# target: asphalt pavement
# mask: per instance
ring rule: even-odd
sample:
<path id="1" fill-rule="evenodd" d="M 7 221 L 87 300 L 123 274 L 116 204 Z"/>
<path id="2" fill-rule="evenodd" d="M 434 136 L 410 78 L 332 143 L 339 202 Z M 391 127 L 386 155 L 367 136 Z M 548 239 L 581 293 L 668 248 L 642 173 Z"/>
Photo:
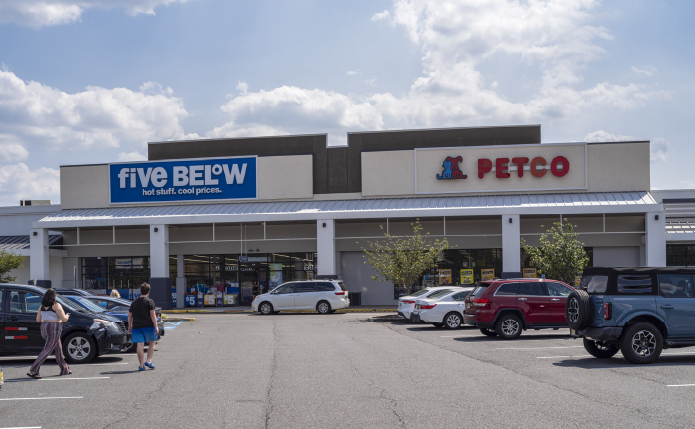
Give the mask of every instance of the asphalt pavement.
<path id="1" fill-rule="evenodd" d="M 32 380 L 24 376 L 33 359 L 0 357 L 6 382 L 0 392 L 0 428 L 14 427 L 71 428 L 122 428 L 145 427 L 180 428 L 286 428 L 331 427 L 341 428 L 526 427 L 691 427 L 695 425 L 692 398 L 695 394 L 695 348 L 667 350 L 655 365 L 632 366 L 619 355 L 604 361 L 587 356 L 579 340 L 570 339 L 564 331 L 527 331 L 515 342 L 486 337 L 473 328 L 451 331 L 427 325 L 365 322 L 372 314 L 281 314 L 269 316 L 246 314 L 196 315 L 196 321 L 172 325 L 154 355 L 156 369 L 138 373 L 135 354 L 107 355 L 89 364 L 72 366 L 73 376 L 59 377 L 53 358 L 41 372 L 44 380 Z"/>

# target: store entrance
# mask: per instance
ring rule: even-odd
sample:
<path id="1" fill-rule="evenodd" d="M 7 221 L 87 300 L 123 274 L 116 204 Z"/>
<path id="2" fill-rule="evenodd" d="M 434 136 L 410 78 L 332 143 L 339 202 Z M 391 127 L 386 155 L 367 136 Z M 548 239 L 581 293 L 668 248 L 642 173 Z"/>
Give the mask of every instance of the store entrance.
<path id="1" fill-rule="evenodd" d="M 249 262 L 241 262 L 239 266 L 240 300 L 240 304 L 243 306 L 250 306 L 253 300 L 253 297 L 268 292 L 268 267 L 267 263 Z"/>

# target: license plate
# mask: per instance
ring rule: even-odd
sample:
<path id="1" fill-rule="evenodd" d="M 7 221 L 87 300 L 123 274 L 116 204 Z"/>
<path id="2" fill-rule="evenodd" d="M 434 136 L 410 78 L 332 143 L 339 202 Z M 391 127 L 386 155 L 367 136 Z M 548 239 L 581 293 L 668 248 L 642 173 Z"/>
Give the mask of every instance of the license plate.
<path id="1" fill-rule="evenodd" d="M 420 305 L 416 305 L 415 307 L 418 311 L 420 309 Z"/>
<path id="2" fill-rule="evenodd" d="M 471 308 L 472 306 L 473 305 L 469 302 L 466 303 L 466 308 Z"/>
<path id="3" fill-rule="evenodd" d="M 570 328 L 570 335 L 577 335 L 577 330 L 573 329 Z"/>

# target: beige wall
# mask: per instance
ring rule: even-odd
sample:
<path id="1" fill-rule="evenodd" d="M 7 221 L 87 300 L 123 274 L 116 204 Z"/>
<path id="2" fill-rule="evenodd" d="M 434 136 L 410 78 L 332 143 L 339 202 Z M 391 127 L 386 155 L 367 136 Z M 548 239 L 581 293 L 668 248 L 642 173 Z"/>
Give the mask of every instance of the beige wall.
<path id="1" fill-rule="evenodd" d="M 60 189 L 61 209 L 94 208 L 109 207 L 108 164 L 100 165 L 70 166 L 60 168 Z"/>
<path id="2" fill-rule="evenodd" d="M 388 196 L 414 196 L 418 194 L 479 193 L 497 192 L 504 193 L 530 193 L 554 191 L 569 192 L 573 190 L 585 192 L 636 191 L 650 191 L 650 169 L 649 142 L 609 143 L 594 144 L 574 143 L 553 145 L 549 144 L 502 147 L 470 147 L 400 151 L 362 152 L 362 193 L 363 197 Z M 527 164 L 523 177 L 519 178 L 514 165 L 510 164 L 510 178 L 500 179 L 495 177 L 495 169 L 479 180 L 477 162 L 478 158 L 488 158 L 494 163 L 496 158 L 522 156 L 528 157 L 543 156 L 549 164 L 554 157 L 560 155 L 565 156 L 570 161 L 570 172 L 562 177 L 556 177 L 549 171 L 541 178 L 532 176 Z M 442 163 L 447 156 L 464 158 L 459 167 L 468 178 L 455 180 L 437 180 L 435 176 L 443 171 Z"/>
<path id="3" fill-rule="evenodd" d="M 371 152 L 362 152 L 361 156 L 362 164 L 362 196 L 370 196 L 408 195 L 415 193 L 413 175 L 415 163 L 414 150 L 407 150 L 405 151 Z"/>
<path id="4" fill-rule="evenodd" d="M 650 142 L 637 142 L 633 143 L 588 144 L 588 173 L 589 191 L 593 192 L 628 191 L 650 191 Z"/>
<path id="5" fill-rule="evenodd" d="M 260 200 L 310 199 L 313 195 L 313 176 L 312 155 L 258 157 L 258 195 Z M 65 209 L 88 208 L 100 208 L 109 207 L 109 191 L 108 164 L 61 167 L 61 208 Z M 147 203 L 148 206 L 182 204 L 175 202 L 168 203 Z"/>
<path id="6" fill-rule="evenodd" d="M 266 200 L 298 199 L 311 198 L 313 194 L 313 164 L 312 155 L 295 155 L 291 156 L 258 157 L 258 163 L 259 167 L 258 176 L 259 199 Z"/>

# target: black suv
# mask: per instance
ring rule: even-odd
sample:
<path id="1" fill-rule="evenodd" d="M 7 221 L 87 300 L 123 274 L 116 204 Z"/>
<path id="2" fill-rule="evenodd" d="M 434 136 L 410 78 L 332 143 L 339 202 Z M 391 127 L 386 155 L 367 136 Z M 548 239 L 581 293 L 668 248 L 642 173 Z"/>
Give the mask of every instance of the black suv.
<path id="1" fill-rule="evenodd" d="M 124 324 L 114 317 L 103 314 L 98 315 L 81 308 L 63 297 L 57 296 L 57 300 L 63 307 L 66 313 L 71 315 L 68 321 L 64 323 L 61 340 L 66 360 L 71 363 L 87 363 L 100 354 L 120 352 L 129 338 Z M 46 289 L 34 286 L 10 284 L 0 284 L 0 329 L 4 333 L 0 338 L 0 355 L 36 355 L 43 349 L 45 342 L 40 331 L 40 323 L 35 321 Z"/>
<path id="2" fill-rule="evenodd" d="M 692 320 L 695 315 L 695 268 L 602 268 L 585 268 L 581 281 L 581 290 L 575 290 L 567 298 L 566 315 L 572 337 L 583 338 L 584 348 L 592 355 L 598 358 L 610 358 L 620 351 L 629 362 L 641 364 L 654 362 L 665 348 L 695 346 L 695 325 Z"/>

